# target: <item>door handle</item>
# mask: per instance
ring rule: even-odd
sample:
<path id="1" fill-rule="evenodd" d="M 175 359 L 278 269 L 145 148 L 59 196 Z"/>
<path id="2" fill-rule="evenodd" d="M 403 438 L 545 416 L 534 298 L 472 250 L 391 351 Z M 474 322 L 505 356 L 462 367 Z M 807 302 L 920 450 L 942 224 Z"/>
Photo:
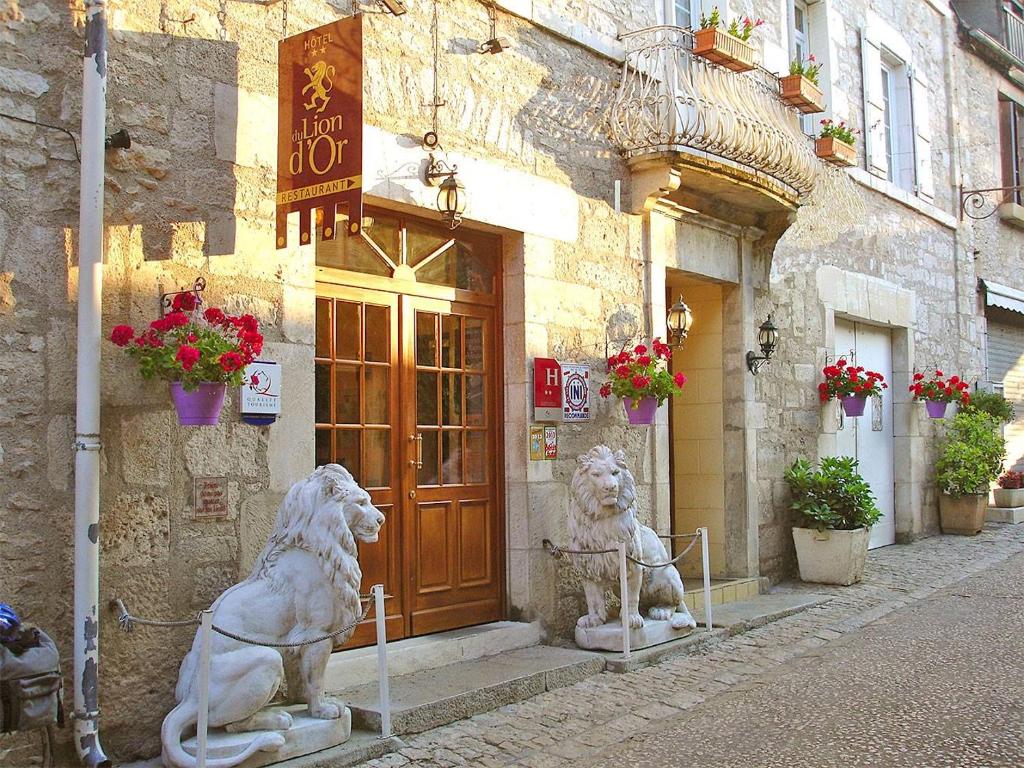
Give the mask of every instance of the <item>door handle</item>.
<path id="1" fill-rule="evenodd" d="M 410 435 L 409 440 L 411 442 L 416 441 L 417 445 L 416 459 L 409 460 L 409 464 L 416 467 L 418 470 L 423 468 L 423 438 L 421 433 L 417 433 L 416 435 Z"/>

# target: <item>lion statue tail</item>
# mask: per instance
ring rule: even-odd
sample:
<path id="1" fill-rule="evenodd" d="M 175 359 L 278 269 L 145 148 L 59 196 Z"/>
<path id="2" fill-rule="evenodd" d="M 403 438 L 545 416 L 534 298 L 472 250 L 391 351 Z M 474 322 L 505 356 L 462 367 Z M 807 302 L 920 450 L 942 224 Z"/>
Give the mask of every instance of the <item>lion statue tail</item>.
<path id="1" fill-rule="evenodd" d="M 182 748 L 182 736 L 186 729 L 196 724 L 198 719 L 197 705 L 189 700 L 183 700 L 165 718 L 162 726 L 163 762 L 166 768 L 197 768 L 197 759 Z M 206 759 L 206 768 L 231 768 L 240 764 L 258 751 L 273 751 L 284 745 L 284 736 L 275 732 L 261 732 L 241 752 L 230 757 L 217 759 Z"/>

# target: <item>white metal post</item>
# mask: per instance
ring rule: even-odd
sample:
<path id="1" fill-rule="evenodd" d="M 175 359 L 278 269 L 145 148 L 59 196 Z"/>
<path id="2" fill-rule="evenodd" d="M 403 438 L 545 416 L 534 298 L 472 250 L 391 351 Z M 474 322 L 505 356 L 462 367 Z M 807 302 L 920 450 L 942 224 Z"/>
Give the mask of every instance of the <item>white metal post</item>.
<path id="1" fill-rule="evenodd" d="M 701 540 L 703 584 L 703 588 L 705 611 L 706 628 L 709 633 L 712 629 L 712 611 L 711 588 L 708 536 L 708 530 L 705 526 L 697 530 Z"/>
<path id="2" fill-rule="evenodd" d="M 383 584 L 376 584 L 372 588 L 374 598 L 377 641 L 379 691 L 381 726 L 381 738 L 389 738 L 392 734 L 389 681 L 388 674 L 385 597 Z"/>
<path id="3" fill-rule="evenodd" d="M 210 666 L 210 661 L 212 634 L 212 610 L 207 609 L 202 612 L 200 627 L 200 645 L 199 678 L 197 725 L 197 745 L 196 760 L 197 768 L 205 768 L 207 748 L 209 700 Z"/>
<path id="4" fill-rule="evenodd" d="M 628 592 L 628 570 L 626 552 L 626 542 L 618 543 L 619 566 L 620 572 L 620 618 L 622 630 L 623 659 L 627 660 L 631 658 Z"/>

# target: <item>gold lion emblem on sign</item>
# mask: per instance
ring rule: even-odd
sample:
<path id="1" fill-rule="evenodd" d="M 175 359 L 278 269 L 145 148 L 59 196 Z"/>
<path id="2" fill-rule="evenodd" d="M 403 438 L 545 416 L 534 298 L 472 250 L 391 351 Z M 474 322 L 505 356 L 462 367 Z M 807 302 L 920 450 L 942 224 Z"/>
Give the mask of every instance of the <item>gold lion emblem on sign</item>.
<path id="1" fill-rule="evenodd" d="M 305 68 L 304 73 L 309 79 L 309 83 L 302 88 L 301 92 L 304 97 L 311 92 L 308 103 L 304 103 L 304 107 L 307 111 L 315 109 L 317 114 L 321 113 L 326 107 L 330 99 L 330 92 L 333 88 L 332 79 L 335 73 L 335 66 L 326 64 L 322 60 L 317 62 L 310 68 Z"/>

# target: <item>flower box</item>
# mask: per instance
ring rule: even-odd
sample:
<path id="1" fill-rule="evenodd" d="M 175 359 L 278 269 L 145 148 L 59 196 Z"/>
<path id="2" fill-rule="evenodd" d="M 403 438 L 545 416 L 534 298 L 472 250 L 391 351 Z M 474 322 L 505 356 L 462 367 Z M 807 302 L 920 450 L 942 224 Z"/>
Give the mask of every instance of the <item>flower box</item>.
<path id="1" fill-rule="evenodd" d="M 754 69 L 754 48 L 748 43 L 718 28 L 708 28 L 695 31 L 694 36 L 693 54 L 699 56 L 736 72 L 744 72 Z"/>
<path id="2" fill-rule="evenodd" d="M 780 78 L 781 100 L 785 103 L 794 107 L 802 113 L 807 114 L 824 112 L 824 94 L 811 80 L 800 74 L 794 74 Z"/>
<path id="3" fill-rule="evenodd" d="M 987 494 L 971 494 L 960 496 L 952 496 L 942 492 L 939 497 L 941 531 L 945 534 L 974 536 L 983 529 L 987 510 Z"/>
<path id="4" fill-rule="evenodd" d="M 870 536 L 870 527 L 864 527 L 853 530 L 820 530 L 795 526 L 792 530 L 801 581 L 847 586 L 862 581 L 864 572 Z"/>
<path id="5" fill-rule="evenodd" d="M 993 492 L 995 507 L 1002 508 L 1009 508 L 1024 507 L 1024 488 L 995 488 Z"/>
<path id="6" fill-rule="evenodd" d="M 815 143 L 815 152 L 818 157 L 838 165 L 847 166 L 852 166 L 856 164 L 856 151 L 855 147 L 832 136 L 816 138 Z"/>

